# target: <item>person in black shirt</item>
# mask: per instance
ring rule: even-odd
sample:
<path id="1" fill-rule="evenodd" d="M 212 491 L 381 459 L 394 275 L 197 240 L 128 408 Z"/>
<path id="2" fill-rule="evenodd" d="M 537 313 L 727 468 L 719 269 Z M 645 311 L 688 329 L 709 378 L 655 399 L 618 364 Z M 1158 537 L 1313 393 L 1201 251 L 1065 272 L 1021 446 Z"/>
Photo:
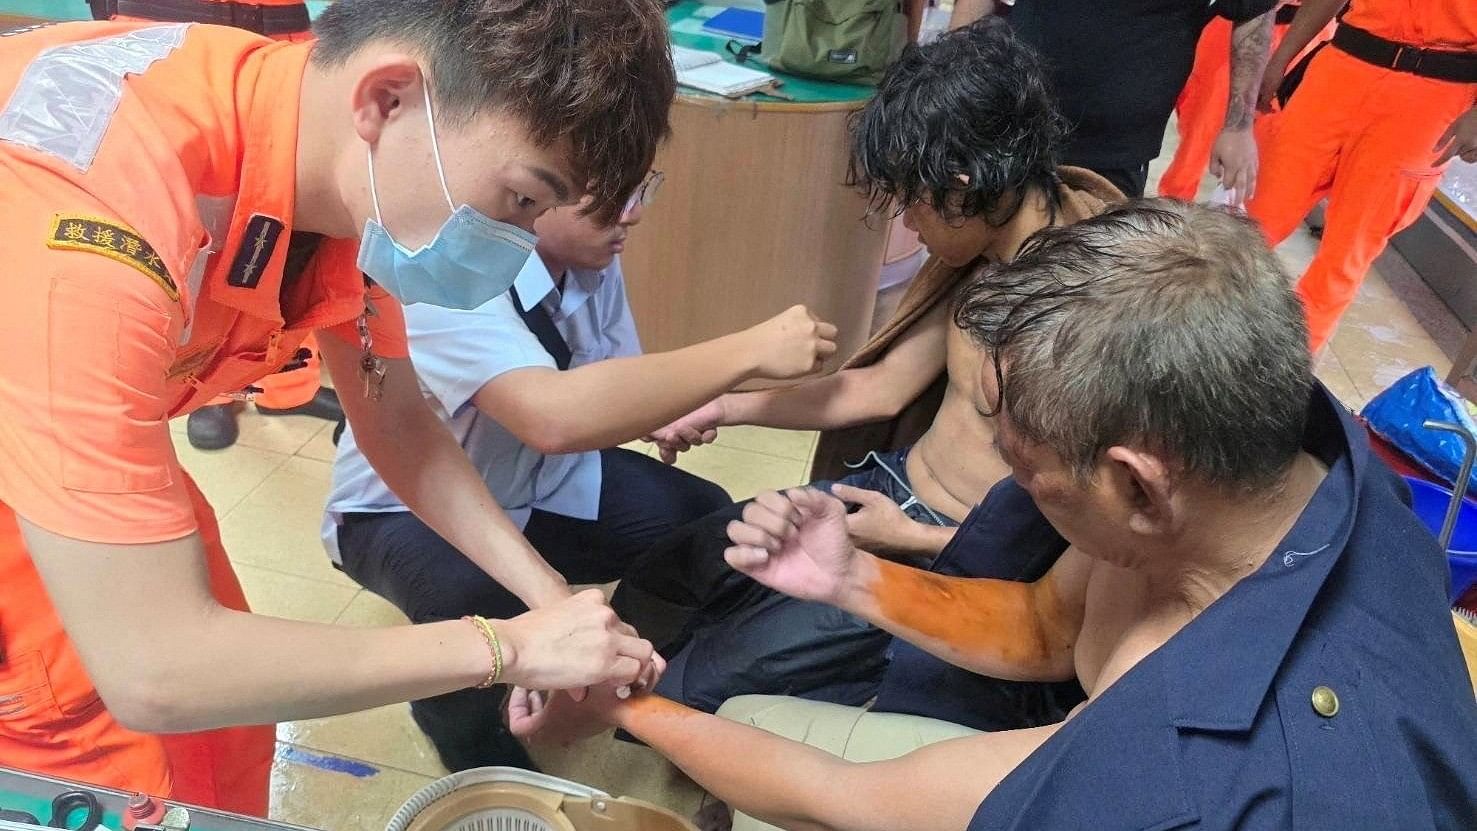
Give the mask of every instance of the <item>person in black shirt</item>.
<path id="1" fill-rule="evenodd" d="M 1022 39 L 1040 51 L 1048 65 L 1061 111 L 1074 128 L 1062 161 L 1098 172 L 1131 197 L 1144 195 L 1149 162 L 1159 155 L 1168 120 L 1191 69 L 1197 42 L 1205 25 L 1215 15 L 1235 22 L 1231 48 L 1231 94 L 1223 131 L 1216 142 L 1209 169 L 1242 199 L 1249 199 L 1254 190 L 1257 171 L 1257 152 L 1251 129 L 1260 77 L 1268 57 L 1274 0 L 1214 0 L 1210 4 L 1180 0 L 1015 0 L 1007 17 Z M 999 10 L 998 0 L 958 0 L 950 26 L 957 27 Z"/>

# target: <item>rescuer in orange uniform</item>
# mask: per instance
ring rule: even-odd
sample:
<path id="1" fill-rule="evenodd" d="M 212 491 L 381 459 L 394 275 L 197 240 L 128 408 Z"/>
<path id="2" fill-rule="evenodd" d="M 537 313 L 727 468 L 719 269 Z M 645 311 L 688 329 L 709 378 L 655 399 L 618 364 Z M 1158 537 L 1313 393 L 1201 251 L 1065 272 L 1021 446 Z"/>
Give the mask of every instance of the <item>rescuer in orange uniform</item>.
<path id="1" fill-rule="evenodd" d="M 1229 57 L 1233 23 L 1223 18 L 1214 18 L 1207 25 L 1197 45 L 1194 67 L 1175 106 L 1179 141 L 1174 157 L 1162 175 L 1158 185 L 1158 194 L 1190 201 L 1195 199 L 1205 173 L 1211 161 L 1213 146 L 1223 127 L 1229 97 L 1231 68 Z M 1296 3 L 1288 3 L 1276 8 L 1272 39 L 1274 49 L 1281 42 L 1298 8 Z M 1255 118 L 1253 127 L 1258 148 L 1265 144 L 1271 123 L 1264 112 Z M 1333 34 L 1329 27 L 1315 42 Z"/>
<path id="2" fill-rule="evenodd" d="M 1392 235 L 1411 224 L 1421 213 L 1442 176 L 1444 164 L 1456 155 L 1477 161 L 1477 3 L 1467 0 L 1352 0 L 1329 45 L 1312 58 L 1302 83 L 1278 117 L 1277 127 L 1263 152 L 1261 183 L 1247 207 L 1274 245 L 1287 237 L 1317 200 L 1328 197 L 1325 226 L 1317 254 L 1297 285 L 1309 319 L 1311 349 L 1317 350 L 1327 343 L 1372 263 Z M 1292 59 L 1344 6 L 1343 0 L 1306 0 L 1272 58 L 1263 81 L 1260 103 L 1266 109 Z"/>
<path id="3" fill-rule="evenodd" d="M 406 353 L 400 301 L 470 308 L 506 290 L 534 245 L 528 229 L 542 212 L 588 193 L 601 216 L 616 213 L 643 178 L 666 126 L 674 85 L 661 6 L 655 0 L 472 0 L 338 0 L 320 19 L 315 43 L 281 43 L 228 27 L 164 23 L 71 23 L 7 32 L 0 44 L 0 391 L 0 765 L 257 814 L 265 812 L 273 731 L 242 726 L 339 713 L 499 682 L 553 689 L 650 679 L 660 666 L 649 645 L 616 619 L 597 591 L 571 597 L 567 583 L 527 545 L 421 395 Z M 534 611 L 507 621 L 465 620 L 376 629 L 321 626 L 250 615 L 222 547 L 213 512 L 175 457 L 167 420 L 250 386 L 289 363 L 315 329 L 327 367 L 354 393 L 343 398 L 362 451 L 407 505 Z"/>
<path id="4" fill-rule="evenodd" d="M 142 20 L 230 25 L 276 39 L 295 42 L 310 39 L 310 18 L 305 4 L 298 0 L 89 0 L 95 20 Z M 259 412 L 265 415 L 307 415 L 332 421 L 342 421 L 343 413 L 333 389 L 320 387 L 320 363 L 315 338 L 310 332 L 296 358 L 282 371 L 265 377 L 257 384 L 261 392 L 251 397 Z M 206 450 L 222 449 L 233 445 L 240 434 L 236 418 L 241 403 L 225 396 L 188 414 L 187 436 L 193 447 Z"/>

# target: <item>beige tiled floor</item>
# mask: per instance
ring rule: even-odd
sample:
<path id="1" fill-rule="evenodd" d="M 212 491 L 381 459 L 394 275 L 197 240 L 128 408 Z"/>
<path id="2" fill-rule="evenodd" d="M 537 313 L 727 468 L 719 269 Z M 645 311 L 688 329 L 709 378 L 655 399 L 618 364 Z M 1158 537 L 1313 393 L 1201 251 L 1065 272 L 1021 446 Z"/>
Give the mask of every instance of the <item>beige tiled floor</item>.
<path id="1" fill-rule="evenodd" d="M 222 452 L 200 452 L 187 445 L 182 420 L 172 425 L 180 458 L 215 506 L 224 542 L 255 611 L 275 616 L 355 626 L 381 626 L 405 623 L 403 615 L 387 602 L 363 590 L 330 566 L 319 540 L 322 507 L 329 488 L 333 451 L 330 426 L 308 418 L 265 418 L 249 408 L 241 416 L 242 437 L 237 446 Z M 380 828 L 401 802 L 420 786 L 445 773 L 428 742 L 411 721 L 407 707 L 400 705 L 341 717 L 283 724 L 278 729 L 279 752 L 273 779 L 272 816 L 311 827 L 349 831 Z M 816 435 L 737 427 L 722 432 L 717 443 L 685 455 L 680 466 L 720 482 L 737 499 L 763 490 L 804 482 Z M 619 793 L 661 802 L 689 812 L 697 809 L 700 793 L 676 771 L 648 750 L 600 737 L 570 750 L 540 753 L 540 762 L 548 771 Z M 637 443 L 631 449 L 649 453 L 649 445 Z"/>
<path id="2" fill-rule="evenodd" d="M 318 539 L 321 506 L 327 492 L 333 451 L 329 426 L 306 418 L 263 418 L 250 411 L 242 417 L 243 435 L 237 447 L 218 453 L 195 452 L 184 440 L 182 422 L 175 426 L 181 459 L 216 505 L 225 541 L 253 605 L 266 614 L 359 626 L 381 626 L 405 622 L 390 604 L 364 591 L 329 566 Z M 404 798 L 444 770 L 402 705 L 349 716 L 281 725 L 272 804 L 274 817 L 312 827 L 346 831 L 379 829 Z M 1318 375 L 1351 406 L 1359 407 L 1385 385 L 1412 368 L 1431 362 L 1443 375 L 1450 365 L 1451 342 L 1443 350 L 1428 333 L 1451 323 L 1431 320 L 1431 298 L 1410 299 L 1425 288 L 1402 278 L 1406 303 L 1397 297 L 1385 275 L 1402 273 L 1403 262 L 1388 255 L 1370 276 L 1358 302 L 1319 363 Z M 735 499 L 804 481 L 816 435 L 743 428 L 722 430 L 717 444 L 685 455 L 680 465 L 724 485 Z M 694 786 L 648 750 L 598 737 L 564 752 L 540 752 L 539 761 L 548 771 L 615 792 L 659 802 L 690 814 L 701 796 Z M 1315 249 L 1315 240 L 1300 233 L 1280 249 L 1292 273 L 1299 273 Z M 1424 325 L 1407 307 L 1426 309 Z M 360 766 L 343 773 L 344 761 Z"/>

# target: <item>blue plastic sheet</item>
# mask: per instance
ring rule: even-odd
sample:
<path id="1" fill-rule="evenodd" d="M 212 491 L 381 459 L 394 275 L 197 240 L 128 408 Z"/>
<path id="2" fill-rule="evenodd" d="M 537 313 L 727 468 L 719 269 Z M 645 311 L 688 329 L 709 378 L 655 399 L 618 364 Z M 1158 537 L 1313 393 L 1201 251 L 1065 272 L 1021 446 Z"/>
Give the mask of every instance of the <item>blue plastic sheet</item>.
<path id="1" fill-rule="evenodd" d="M 1427 419 L 1459 424 L 1477 436 L 1477 426 L 1460 395 L 1441 381 L 1430 366 L 1412 372 L 1399 380 L 1368 403 L 1361 413 L 1374 431 L 1446 483 L 1453 483 L 1459 473 L 1465 452 L 1463 441 L 1455 434 L 1423 427 Z M 1469 495 L 1477 480 L 1477 468 L 1467 485 Z"/>

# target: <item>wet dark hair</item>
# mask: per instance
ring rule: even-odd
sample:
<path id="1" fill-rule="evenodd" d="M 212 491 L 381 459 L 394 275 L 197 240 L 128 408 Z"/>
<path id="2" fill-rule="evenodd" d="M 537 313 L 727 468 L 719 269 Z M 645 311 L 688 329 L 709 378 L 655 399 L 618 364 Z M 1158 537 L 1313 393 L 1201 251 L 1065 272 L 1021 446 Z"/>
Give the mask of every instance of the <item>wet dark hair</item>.
<path id="1" fill-rule="evenodd" d="M 1058 157 L 1067 129 L 1050 93 L 1038 55 L 1017 38 L 1003 20 L 991 17 L 944 35 L 926 46 L 908 46 L 880 83 L 875 96 L 853 121 L 849 182 L 867 194 L 872 214 L 890 209 L 894 216 L 914 204 L 925 203 L 946 219 L 982 216 L 1004 222 L 1014 215 L 1030 186 L 1041 188 L 1055 209 Z"/>
<path id="2" fill-rule="evenodd" d="M 439 112 L 455 122 L 499 108 L 522 120 L 534 141 L 546 146 L 568 138 L 574 171 L 594 199 L 588 210 L 602 220 L 613 220 L 650 168 L 657 147 L 669 131 L 669 110 L 676 90 L 664 11 L 660 0 L 335 0 L 315 22 L 314 62 L 324 66 L 340 65 L 365 44 L 378 40 L 400 42 L 426 55 Z"/>
<path id="3" fill-rule="evenodd" d="M 1003 409 L 1016 432 L 1056 453 L 1082 480 L 1089 477 L 1102 452 L 1117 444 L 1134 443 L 1162 454 L 1177 473 L 1237 493 L 1277 486 L 1301 447 L 1313 377 L 1304 314 L 1281 264 L 1251 220 L 1224 209 L 1158 199 L 1136 201 L 1072 225 L 1044 229 L 1030 238 L 1012 263 L 978 268 L 959 292 L 954 322 L 991 355 L 999 388 L 996 413 Z"/>

